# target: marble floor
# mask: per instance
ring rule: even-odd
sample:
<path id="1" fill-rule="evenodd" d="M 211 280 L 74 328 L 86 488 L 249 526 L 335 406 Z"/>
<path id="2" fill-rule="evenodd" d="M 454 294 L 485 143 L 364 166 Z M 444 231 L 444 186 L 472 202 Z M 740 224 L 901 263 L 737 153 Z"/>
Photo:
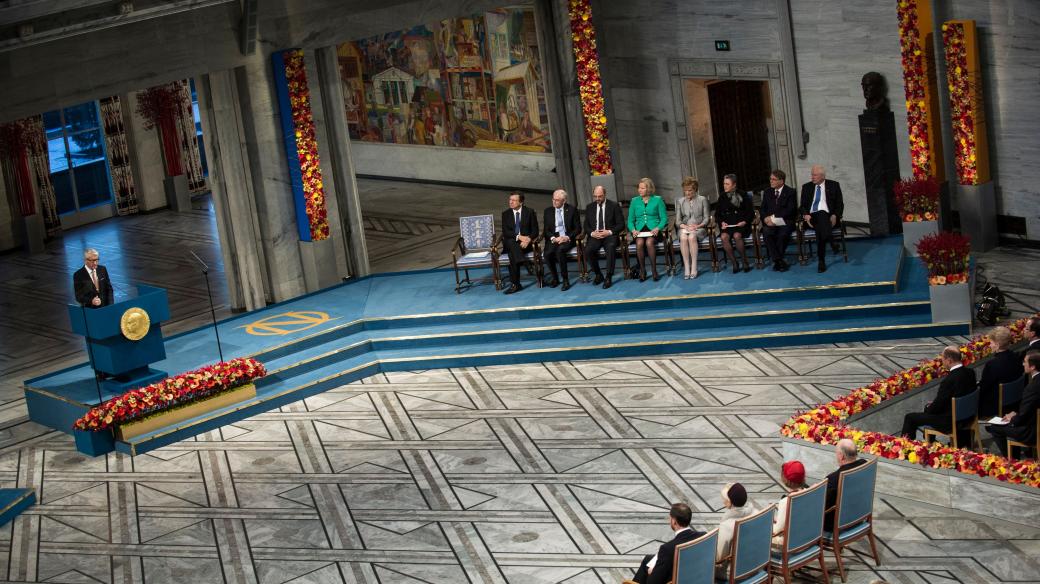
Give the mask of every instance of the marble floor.
<path id="1" fill-rule="evenodd" d="M 943 345 L 962 339 L 938 338 L 735 351 L 609 361 L 554 361 L 540 364 L 380 374 L 136 458 L 115 454 L 92 460 L 77 454 L 69 437 L 26 421 L 19 380 L 84 358 L 59 311 L 70 295 L 66 280 L 85 241 L 101 250 L 103 263 L 118 264 L 116 285 L 151 283 L 171 289 L 174 331 L 198 326 L 208 317 L 204 283 L 179 251 L 188 246 L 219 267 L 219 252 L 211 214 L 201 210 L 186 214 L 160 213 L 106 222 L 71 232 L 37 257 L 14 253 L 0 256 L 0 370 L 0 485 L 37 487 L 40 504 L 0 530 L 0 580 L 18 582 L 367 582 L 619 582 L 667 535 L 667 503 L 688 501 L 698 528 L 713 528 L 720 515 L 719 486 L 740 480 L 758 505 L 775 501 L 780 460 L 777 427 L 792 411 L 810 406 L 938 352 Z M 849 582 L 1040 582 L 1040 526 L 1021 526 L 882 495 L 875 506 L 882 566 L 853 561 Z M 978 257 L 984 275 L 1004 288 L 1016 315 L 1033 312 L 1040 301 L 1027 276 L 1040 253 L 1030 248 L 1002 248 Z M 368 192 L 392 188 L 399 200 L 422 197 L 444 187 L 362 180 Z M 219 277 L 215 287 L 221 314 L 228 314 Z M 488 211 L 503 205 L 488 192 Z"/>

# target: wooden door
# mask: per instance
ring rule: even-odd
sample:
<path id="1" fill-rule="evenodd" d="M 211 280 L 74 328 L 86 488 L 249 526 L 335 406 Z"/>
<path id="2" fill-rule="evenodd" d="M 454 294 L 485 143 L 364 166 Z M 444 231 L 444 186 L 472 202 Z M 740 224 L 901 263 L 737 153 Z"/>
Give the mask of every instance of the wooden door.
<path id="1" fill-rule="evenodd" d="M 719 182 L 719 193 L 723 192 L 721 185 L 724 174 L 735 173 L 738 178 L 738 189 L 744 191 L 758 191 L 769 188 L 769 178 L 771 167 L 768 128 L 766 122 L 764 95 L 766 90 L 764 81 L 721 81 L 707 85 L 708 93 L 716 170 Z"/>

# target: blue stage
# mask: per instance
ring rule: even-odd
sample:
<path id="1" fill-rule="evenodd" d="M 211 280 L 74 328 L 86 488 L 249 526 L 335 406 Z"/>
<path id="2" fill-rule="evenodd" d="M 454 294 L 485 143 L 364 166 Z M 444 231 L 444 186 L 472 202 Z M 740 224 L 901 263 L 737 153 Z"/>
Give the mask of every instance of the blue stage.
<path id="1" fill-rule="evenodd" d="M 660 282 L 616 281 L 611 290 L 580 283 L 568 291 L 530 286 L 508 297 L 487 284 L 456 295 L 450 270 L 375 275 L 220 322 L 220 334 L 224 357 L 253 356 L 265 364 L 270 374 L 257 384 L 257 398 L 115 445 L 118 451 L 141 453 L 379 372 L 574 359 L 624 357 L 739 348 L 968 334 L 969 322 L 932 323 L 925 270 L 916 259 L 903 257 L 902 237 L 848 241 L 849 263 L 833 255 L 827 273 L 817 274 L 815 263 L 782 273 L 762 269 L 740 274 L 702 272 L 696 280 L 664 277 Z M 92 371 L 86 363 L 24 382 L 31 419 L 64 432 L 98 398 Z M 212 328 L 203 328 L 166 339 L 166 358 L 153 366 L 173 374 L 214 362 L 218 356 Z"/>

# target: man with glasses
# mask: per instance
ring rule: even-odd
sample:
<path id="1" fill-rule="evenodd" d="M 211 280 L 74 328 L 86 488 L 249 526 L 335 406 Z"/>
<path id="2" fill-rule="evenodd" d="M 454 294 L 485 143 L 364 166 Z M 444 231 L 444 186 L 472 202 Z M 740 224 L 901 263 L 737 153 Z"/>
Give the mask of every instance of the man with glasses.
<path id="1" fill-rule="evenodd" d="M 801 213 L 807 227 L 816 230 L 818 261 L 818 272 L 822 273 L 826 271 L 826 264 L 825 260 L 827 244 L 832 241 L 832 230 L 839 225 L 843 212 L 843 198 L 841 188 L 838 182 L 826 179 L 826 173 L 822 165 L 814 165 L 811 169 L 811 181 L 802 186 L 800 203 Z"/>
<path id="2" fill-rule="evenodd" d="M 85 265 L 74 273 L 73 280 L 75 296 L 78 303 L 87 308 L 98 308 L 112 304 L 114 295 L 112 286 L 106 267 L 99 264 L 99 254 L 97 250 L 91 248 L 84 251 L 83 257 Z"/>
<path id="3" fill-rule="evenodd" d="M 785 260 L 785 255 L 797 212 L 797 194 L 794 188 L 785 184 L 786 174 L 781 170 L 777 169 L 772 171 L 769 179 L 771 188 L 763 192 L 761 211 L 763 219 L 763 238 L 768 254 L 772 261 L 774 271 L 785 272 L 790 267 Z"/>

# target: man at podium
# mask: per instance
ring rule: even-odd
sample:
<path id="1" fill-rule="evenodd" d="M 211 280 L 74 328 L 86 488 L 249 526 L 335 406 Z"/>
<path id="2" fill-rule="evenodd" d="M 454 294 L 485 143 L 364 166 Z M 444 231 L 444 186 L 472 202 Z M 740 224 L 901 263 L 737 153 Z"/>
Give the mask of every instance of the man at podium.
<path id="1" fill-rule="evenodd" d="M 73 281 L 76 300 L 82 306 L 89 308 L 97 308 L 113 304 L 114 295 L 113 290 L 106 267 L 99 264 L 99 254 L 97 250 L 91 248 L 84 251 L 83 257 L 85 265 L 73 274 Z"/>

